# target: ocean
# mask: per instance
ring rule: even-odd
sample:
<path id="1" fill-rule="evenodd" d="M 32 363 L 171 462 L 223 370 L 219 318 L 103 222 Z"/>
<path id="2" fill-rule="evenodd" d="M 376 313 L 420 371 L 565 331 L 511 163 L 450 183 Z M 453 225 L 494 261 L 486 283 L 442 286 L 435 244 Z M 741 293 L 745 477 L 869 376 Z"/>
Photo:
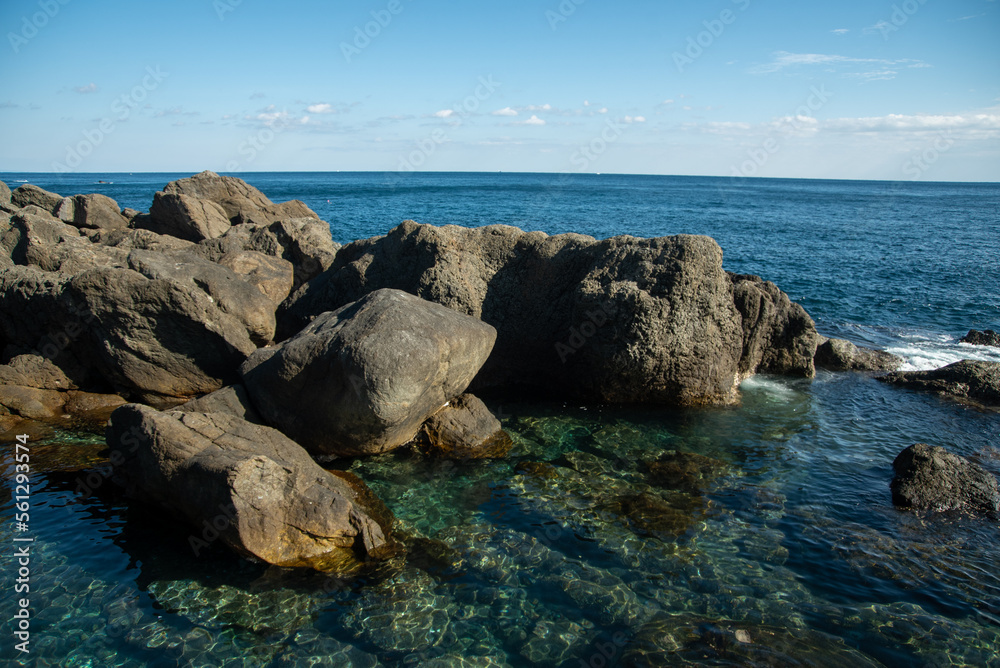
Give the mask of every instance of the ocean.
<path id="1" fill-rule="evenodd" d="M 0 657 L 19 665 L 114 666 L 544 666 L 769 665 L 1000 666 L 1000 529 L 995 519 L 896 512 L 888 490 L 894 456 L 917 441 L 944 446 L 1000 475 L 1000 413 L 883 385 L 866 374 L 820 372 L 811 380 L 758 376 L 743 383 L 741 405 L 725 408 L 675 409 L 492 402 L 516 444 L 508 460 L 454 465 L 400 453 L 336 463 L 363 477 L 396 514 L 411 543 L 410 556 L 351 581 L 249 564 L 218 546 L 193 554 L 188 527 L 124 500 L 107 478 L 101 435 L 63 432 L 47 442 L 32 443 L 31 655 L 13 650 L 17 608 L 14 501 L 6 496 L 0 508 L 1 638 Z M 727 270 L 771 279 L 811 314 L 821 333 L 888 350 L 905 358 L 905 369 L 930 369 L 964 358 L 1000 361 L 1000 350 L 958 343 L 968 329 L 1000 329 L 1000 184 L 835 181 L 572 174 L 249 173 L 239 175 L 275 201 L 300 198 L 330 224 L 334 238 L 343 243 L 384 233 L 406 218 L 436 225 L 508 225 L 555 234 L 572 231 L 598 237 L 706 234 L 719 241 Z M 2 174 L 11 189 L 25 181 L 62 194 L 103 192 L 124 206 L 147 211 L 155 191 L 184 174 Z M 643 463 L 670 456 L 690 468 L 678 490 L 653 485 Z M 14 496 L 14 445 L 3 448 L 4 484 Z"/>

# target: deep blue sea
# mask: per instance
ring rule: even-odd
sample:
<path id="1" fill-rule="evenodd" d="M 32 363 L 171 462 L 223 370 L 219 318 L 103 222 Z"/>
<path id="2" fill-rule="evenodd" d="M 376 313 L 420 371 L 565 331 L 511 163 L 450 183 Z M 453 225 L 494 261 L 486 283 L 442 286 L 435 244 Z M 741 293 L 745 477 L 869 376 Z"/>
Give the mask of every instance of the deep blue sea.
<path id="1" fill-rule="evenodd" d="M 882 385 L 867 375 L 820 372 L 812 381 L 757 376 L 744 384 L 741 406 L 711 409 L 671 409 L 510 403 L 492 406 L 516 441 L 509 460 L 445 466 L 402 452 L 342 463 L 367 481 L 396 513 L 411 554 L 353 581 L 252 565 L 217 547 L 196 556 L 188 546 L 189 527 L 127 502 L 106 478 L 101 436 L 66 432 L 32 443 L 31 655 L 14 651 L 15 577 L 13 499 L 0 505 L 0 620 L 0 658 L 16 665 L 115 666 L 659 666 L 663 665 L 1000 666 L 1000 526 L 995 519 L 895 511 L 888 490 L 895 455 L 916 441 L 945 446 L 1000 475 L 1000 413 Z M 650 237 L 682 233 L 711 235 L 723 248 L 725 269 L 770 279 L 808 310 L 821 332 L 903 355 L 907 369 L 928 369 L 964 358 L 1000 361 L 1000 350 L 957 343 L 970 328 L 1000 330 L 1000 184 L 835 181 L 602 175 L 326 173 L 252 173 L 239 175 L 274 200 L 301 199 L 327 221 L 339 243 L 382 234 L 406 218 L 437 225 L 514 225 L 528 230 Z M 26 181 L 64 195 L 100 191 L 126 207 L 147 210 L 155 191 L 184 174 L 3 174 L 11 189 Z M 648 476 L 644 462 L 672 456 L 695 468 L 687 485 L 668 490 Z M 14 494 L 14 449 L 8 444 L 2 452 L 5 486 Z"/>

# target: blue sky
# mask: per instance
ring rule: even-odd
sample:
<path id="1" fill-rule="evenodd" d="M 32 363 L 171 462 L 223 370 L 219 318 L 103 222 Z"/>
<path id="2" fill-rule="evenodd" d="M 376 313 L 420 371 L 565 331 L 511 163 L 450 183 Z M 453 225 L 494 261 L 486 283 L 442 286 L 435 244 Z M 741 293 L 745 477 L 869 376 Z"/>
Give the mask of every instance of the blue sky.
<path id="1" fill-rule="evenodd" d="M 384 170 L 593 172 L 910 180 L 1000 181 L 1000 3 L 994 0 L 845 0 L 837 3 L 782 0 L 715 0 L 704 2 L 565 0 L 446 2 L 434 0 L 317 1 L 179 0 L 167 4 L 116 0 L 6 0 L 0 5 L 2 89 L 0 93 L 0 171 L 173 171 Z"/>

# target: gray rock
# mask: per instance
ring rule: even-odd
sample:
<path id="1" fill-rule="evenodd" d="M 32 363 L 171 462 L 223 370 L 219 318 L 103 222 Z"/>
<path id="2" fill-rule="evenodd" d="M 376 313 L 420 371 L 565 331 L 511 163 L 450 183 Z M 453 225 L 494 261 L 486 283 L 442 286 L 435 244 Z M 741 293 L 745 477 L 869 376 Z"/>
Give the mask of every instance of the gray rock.
<path id="1" fill-rule="evenodd" d="M 1000 347 L 1000 333 L 989 329 L 982 331 L 975 330 L 973 329 L 964 337 L 959 342 L 975 345 Z"/>
<path id="2" fill-rule="evenodd" d="M 74 390 L 79 389 L 77 383 L 68 377 L 65 372 L 50 360 L 36 354 L 22 354 L 12 358 L 8 364 L 0 366 L 0 385 L 16 385 L 47 390 Z"/>
<path id="3" fill-rule="evenodd" d="M 464 460 L 494 458 L 504 458 L 514 446 L 510 435 L 503 431 L 501 424 L 480 399 L 471 394 L 463 394 L 450 402 L 426 421 L 415 439 L 417 444 L 425 453 L 439 457 Z"/>
<path id="4" fill-rule="evenodd" d="M 817 367 L 832 371 L 893 371 L 899 368 L 903 363 L 903 359 L 888 352 L 857 346 L 851 342 L 843 339 L 827 339 L 818 346 L 815 357 L 815 363 Z"/>
<path id="5" fill-rule="evenodd" d="M 223 256 L 246 251 L 252 251 L 286 260 L 293 265 L 293 290 L 332 266 L 340 245 L 333 242 L 329 224 L 314 218 L 296 218 L 267 224 L 250 223 L 234 226 L 222 237 L 204 242 L 202 245 L 213 261 L 220 261 Z"/>
<path id="6" fill-rule="evenodd" d="M 302 202 L 295 200 L 281 204 L 272 203 L 262 192 L 238 178 L 221 176 L 211 171 L 204 171 L 194 176 L 169 183 L 164 188 L 164 193 L 186 195 L 218 204 L 223 210 L 233 225 L 248 223 L 267 224 L 280 220 L 303 217 L 318 219 L 317 215 Z"/>
<path id="7" fill-rule="evenodd" d="M 58 422 L 64 414 L 65 397 L 61 392 L 54 390 L 48 390 L 16 385 L 0 385 L 0 416 L 12 415 L 27 419 L 48 422 Z"/>
<path id="8" fill-rule="evenodd" d="M 69 224 L 73 224 L 76 216 L 76 210 L 75 199 L 72 197 L 65 197 L 53 213 L 53 215 L 63 222 Z"/>
<path id="9" fill-rule="evenodd" d="M 213 413 L 222 413 L 235 416 L 254 424 L 266 424 L 253 406 L 245 387 L 242 383 L 236 383 L 179 406 L 175 409 L 184 412 Z"/>
<path id="10" fill-rule="evenodd" d="M 184 251 L 160 251 L 132 250 L 128 256 L 128 267 L 149 278 L 167 280 L 196 289 L 202 290 L 218 307 L 221 311 L 238 319 L 246 328 L 251 340 L 258 345 L 264 345 L 272 340 L 275 332 L 275 305 L 253 286 L 242 280 L 228 268 L 211 262 L 196 253 Z"/>
<path id="11" fill-rule="evenodd" d="M 215 238 L 224 235 L 231 227 L 226 211 L 218 204 L 210 200 L 187 195 L 158 192 L 154 197 L 149 217 L 142 220 L 141 225 L 147 229 L 160 234 L 169 235 L 194 242 Z"/>
<path id="12" fill-rule="evenodd" d="M 6 182 L 0 181 L 0 209 L 6 210 L 11 209 L 11 192 Z"/>
<path id="13" fill-rule="evenodd" d="M 100 230 L 90 237 L 93 242 L 126 250 L 146 250 L 153 251 L 182 250 L 197 251 L 200 246 L 191 242 L 167 235 L 161 235 L 145 229 L 111 230 L 110 231 Z"/>
<path id="14" fill-rule="evenodd" d="M 730 274 L 733 285 L 733 296 L 736 306 L 742 317 L 743 341 L 743 350 L 739 366 L 741 375 L 746 378 L 758 372 L 801 377 L 811 377 L 815 374 L 814 357 L 819 338 L 812 320 L 801 306 L 793 302 L 772 283 L 756 276 Z"/>
<path id="15" fill-rule="evenodd" d="M 332 267 L 294 294 L 279 313 L 279 337 L 291 335 L 319 313 L 339 307 L 379 288 L 397 288 L 480 319 L 498 328 L 498 345 L 471 388 L 533 388 L 551 396 L 595 401 L 694 405 L 728 403 L 737 400 L 740 380 L 759 371 L 811 376 L 817 336 L 811 319 L 775 287 L 751 277 L 731 278 L 722 268 L 722 251 L 711 238 L 687 235 L 650 239 L 618 237 L 601 241 L 577 234 L 549 236 L 500 225 L 468 230 L 453 226 L 439 228 L 406 221 L 384 237 L 356 242 L 341 248 Z"/>
<path id="16" fill-rule="evenodd" d="M 111 198 L 101 194 L 86 194 L 73 197 L 74 203 L 73 211 L 74 215 L 72 222 L 76 226 L 82 228 L 102 229 L 111 230 L 128 228 L 129 219 L 123 214 L 117 202 Z"/>
<path id="17" fill-rule="evenodd" d="M 30 205 L 35 205 L 49 213 L 54 213 L 61 203 L 64 197 L 30 184 L 24 184 L 15 189 L 11 194 L 10 200 L 13 206 L 17 208 L 23 208 Z"/>
<path id="18" fill-rule="evenodd" d="M 388 451 L 410 441 L 427 418 L 464 391 L 490 353 L 497 333 L 483 322 L 395 290 L 379 290 L 336 311 L 320 315 L 299 334 L 277 346 L 256 351 L 241 368 L 249 394 L 265 419 L 312 451 L 339 457 Z"/>
<path id="19" fill-rule="evenodd" d="M 277 307 L 288 297 L 294 287 L 294 268 L 292 263 L 279 257 L 275 257 L 254 251 L 240 251 L 223 254 L 218 260 L 218 264 L 231 270 L 243 280 L 255 287 Z"/>
<path id="20" fill-rule="evenodd" d="M 882 381 L 905 388 L 932 392 L 993 407 L 1000 407 L 1000 363 L 968 360 L 963 360 L 935 370 L 928 371 L 894 372 L 878 378 Z"/>
<path id="21" fill-rule="evenodd" d="M 931 511 L 966 510 L 977 512 L 997 512 L 1000 508 L 1000 488 L 995 477 L 986 470 L 964 458 L 949 452 L 944 448 L 918 443 L 902 451 L 893 462 L 894 478 L 890 485 L 894 504 L 901 507 Z"/>
<path id="22" fill-rule="evenodd" d="M 72 274 L 98 267 L 124 267 L 127 256 L 125 251 L 93 243 L 76 228 L 49 215 L 30 210 L 34 207 L 27 207 L 12 216 L 9 229 L 0 240 L 0 244 L 15 263 L 36 266 L 46 271 Z"/>
<path id="23" fill-rule="evenodd" d="M 378 558 L 390 550 L 391 517 L 359 479 L 346 480 L 321 469 L 302 448 L 276 430 L 221 413 L 161 412 L 132 403 L 115 411 L 106 431 L 112 462 L 129 495 L 184 515 L 195 529 L 188 542 L 197 554 L 217 537 L 240 554 L 280 566 L 348 569 L 361 556 Z"/>

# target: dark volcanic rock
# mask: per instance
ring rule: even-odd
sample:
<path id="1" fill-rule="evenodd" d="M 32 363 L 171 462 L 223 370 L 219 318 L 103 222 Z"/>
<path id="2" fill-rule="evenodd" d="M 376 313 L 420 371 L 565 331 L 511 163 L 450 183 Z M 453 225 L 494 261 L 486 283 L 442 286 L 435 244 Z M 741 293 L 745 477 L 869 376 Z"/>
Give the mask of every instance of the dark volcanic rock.
<path id="1" fill-rule="evenodd" d="M 923 443 L 913 445 L 901 452 L 893 462 L 895 476 L 890 485 L 894 504 L 901 507 L 932 511 L 963 510 L 986 512 L 997 512 L 1000 508 L 1000 488 L 995 477 L 983 468 L 941 447 L 932 447 Z"/>
<path id="2" fill-rule="evenodd" d="M 15 189 L 11 194 L 10 201 L 15 208 L 23 208 L 30 205 L 34 205 L 50 213 L 54 213 L 62 202 L 63 197 L 59 195 L 30 184 L 24 184 Z"/>
<path id="3" fill-rule="evenodd" d="M 534 388 L 556 396 L 615 402 L 651 402 L 695 405 L 733 402 L 743 376 L 761 370 L 811 375 L 816 340 L 812 321 L 775 288 L 743 279 L 747 319 L 736 309 L 733 280 L 722 269 L 722 249 L 708 237 L 682 236 L 648 239 L 618 237 L 601 241 L 575 234 L 553 236 L 502 226 L 467 229 L 453 226 L 435 227 L 406 221 L 384 237 L 356 242 L 341 248 L 332 267 L 295 294 L 279 319 L 279 334 L 297 331 L 315 315 L 353 301 L 374 290 L 387 287 L 404 290 L 489 323 L 498 329 L 497 346 L 472 387 Z M 744 348 L 752 353 L 743 364 Z"/>
<path id="4" fill-rule="evenodd" d="M 358 493 L 359 479 L 348 482 L 321 469 L 302 448 L 276 430 L 221 413 L 161 412 L 134 403 L 116 410 L 106 431 L 112 462 L 129 495 L 184 515 L 199 532 L 189 539 L 197 554 L 218 534 L 222 541 L 241 554 L 281 566 L 345 569 L 358 557 L 379 557 L 388 551 L 390 525 L 377 523 L 375 516 L 387 517 L 384 508 L 368 509 L 375 495 Z"/>
<path id="5" fill-rule="evenodd" d="M 927 371 L 896 372 L 880 377 L 879 380 L 895 385 L 912 389 L 935 392 L 940 394 L 973 401 L 987 406 L 1000 407 L 1000 363 L 968 360 L 963 360 L 935 370 Z"/>
<path id="6" fill-rule="evenodd" d="M 412 440 L 423 422 L 450 400 L 463 392 L 488 356 L 495 341 L 495 330 L 482 322 L 399 291 L 379 290 L 334 312 L 322 314 L 296 336 L 274 347 L 257 350 L 242 367 L 244 382 L 253 401 L 265 419 L 314 452 L 342 456 L 385 452 Z"/>
<path id="7" fill-rule="evenodd" d="M 973 329 L 964 337 L 959 342 L 975 345 L 1000 347 L 1000 333 L 993 330 L 978 331 Z"/>
<path id="8" fill-rule="evenodd" d="M 815 363 L 817 367 L 833 371 L 894 371 L 902 365 L 903 359 L 884 351 L 858 346 L 844 339 L 828 339 L 818 346 L 815 357 Z"/>
<path id="9" fill-rule="evenodd" d="M 503 431 L 500 423 L 480 399 L 471 394 L 465 394 L 453 400 L 424 423 L 416 439 L 417 444 L 425 453 L 451 459 L 481 459 L 505 457 L 514 445 L 510 435 Z"/>
<path id="10" fill-rule="evenodd" d="M 156 233 L 169 235 L 194 242 L 215 238 L 224 235 L 231 227 L 226 211 L 219 204 L 207 199 L 201 199 L 188 195 L 157 192 L 154 197 L 149 216 L 141 220 L 140 225 Z"/>
<path id="11" fill-rule="evenodd" d="M 818 340 L 813 321 L 800 305 L 792 302 L 776 285 L 757 276 L 730 274 L 733 285 L 733 299 L 742 319 L 743 349 L 739 365 L 741 377 L 747 377 L 757 373 L 768 373 L 811 378 L 815 372 L 813 361 Z"/>

